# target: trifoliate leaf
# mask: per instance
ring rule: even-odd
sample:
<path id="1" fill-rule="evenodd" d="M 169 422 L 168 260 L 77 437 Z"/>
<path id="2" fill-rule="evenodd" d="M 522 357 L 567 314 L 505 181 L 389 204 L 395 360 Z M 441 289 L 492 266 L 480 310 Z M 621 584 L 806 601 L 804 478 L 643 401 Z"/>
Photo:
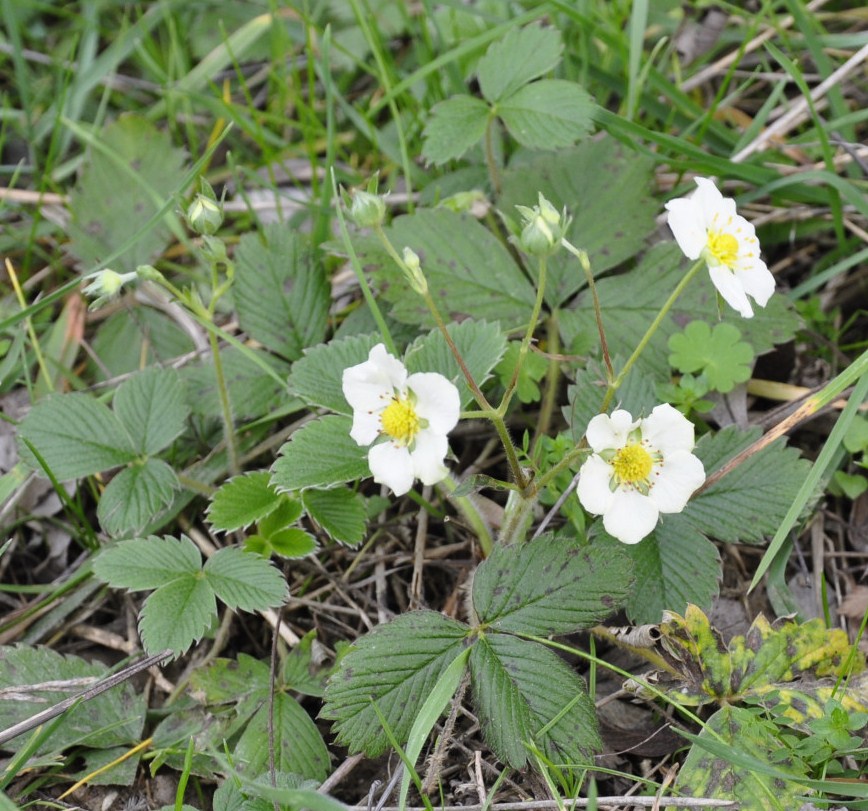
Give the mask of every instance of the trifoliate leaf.
<path id="1" fill-rule="evenodd" d="M 333 540 L 352 546 L 359 544 L 364 539 L 367 515 L 364 500 L 360 495 L 346 488 L 339 487 L 326 490 L 308 489 L 303 492 L 302 499 L 306 512 Z"/>
<path id="2" fill-rule="evenodd" d="M 234 477 L 221 486 L 213 495 L 207 511 L 207 519 L 215 530 L 230 532 L 245 528 L 268 515 L 278 507 L 282 498 L 270 484 L 270 474 L 266 471 L 257 471 Z"/>
<path id="3" fill-rule="evenodd" d="M 595 277 L 633 257 L 642 250 L 649 235 L 655 230 L 659 203 L 651 192 L 654 161 L 609 137 L 586 141 L 572 148 L 513 162 L 504 172 L 499 208 L 505 215 L 516 217 L 516 205 L 534 206 L 540 192 L 560 211 L 565 207 L 572 219 L 566 236 L 572 244 L 586 251 Z M 553 307 L 561 307 L 587 283 L 577 258 L 563 249 L 549 259 L 546 301 Z M 676 282 L 670 280 L 659 290 L 665 296 L 653 305 L 644 304 L 652 289 L 654 298 L 659 284 L 655 276 L 656 268 L 646 266 L 617 300 L 611 299 L 611 290 L 600 296 L 603 308 L 644 306 L 656 313 Z M 614 339 L 622 328 L 636 329 L 613 314 L 606 321 Z M 591 309 L 582 323 L 598 346 L 597 330 Z M 566 328 L 560 317 L 573 315 L 567 310 L 558 315 L 562 333 Z M 599 279 L 605 289 L 616 280 Z M 569 346 L 573 339 L 564 337 L 564 345 Z M 634 342 L 623 357 L 627 358 L 634 347 Z M 614 351 L 623 354 L 624 348 L 619 345 Z M 640 283 L 642 296 L 635 295 Z"/>
<path id="4" fill-rule="evenodd" d="M 138 451 L 145 455 L 152 455 L 164 449 L 184 431 L 189 409 L 184 399 L 184 392 L 177 370 L 152 367 L 139 372 L 120 385 L 115 394 L 113 404 L 114 411 L 135 442 Z"/>
<path id="5" fill-rule="evenodd" d="M 272 467 L 272 484 L 280 491 L 297 491 L 310 487 L 325 487 L 370 476 L 367 460 L 367 448 L 361 447 L 349 436 L 352 420 L 347 416 L 328 415 L 308 423 L 293 433 L 289 441 L 280 448 L 280 457 Z"/>
<path id="6" fill-rule="evenodd" d="M 477 73 L 482 94 L 490 102 L 494 103 L 518 90 L 523 85 L 540 77 L 554 68 L 560 60 L 563 47 L 559 30 L 555 28 L 545 28 L 535 25 L 522 28 L 512 28 L 500 39 L 490 45 L 485 54 L 478 62 Z"/>
<path id="7" fill-rule="evenodd" d="M 301 516 L 304 510 L 300 499 L 290 494 L 282 494 L 277 507 L 258 522 L 257 527 L 260 533 L 270 537 L 277 532 L 293 525 Z"/>
<path id="8" fill-rule="evenodd" d="M 300 358 L 303 349 L 322 340 L 327 327 L 330 292 L 323 268 L 315 259 L 301 234 L 285 223 L 269 225 L 262 234 L 248 234 L 242 237 L 235 253 L 236 275 L 233 290 L 239 321 L 243 329 L 269 349 L 290 360 Z"/>
<path id="9" fill-rule="evenodd" d="M 491 114 L 488 106 L 484 101 L 465 95 L 457 95 L 433 105 L 423 133 L 424 141 L 422 155 L 426 162 L 438 165 L 460 157 L 483 138 Z"/>
<path id="10" fill-rule="evenodd" d="M 249 722 L 234 748 L 233 756 L 244 764 L 245 773 L 252 775 L 269 768 L 270 729 L 273 729 L 275 765 L 277 769 L 320 782 L 326 778 L 330 771 L 329 753 L 318 729 L 305 710 L 290 696 L 278 690 L 274 697 L 273 727 L 270 723 L 270 708 L 268 702 L 264 703 Z"/>
<path id="11" fill-rule="evenodd" d="M 141 463 L 136 462 L 120 472 L 109 483 L 98 503 L 97 516 L 104 531 L 111 536 L 134 535 L 142 531 L 164 507 L 170 504 L 179 485 L 177 476 L 172 468 L 162 460 L 150 458 Z"/>
<path id="12" fill-rule="evenodd" d="M 187 575 L 161 586 L 146 599 L 139 616 L 139 631 L 143 645 L 150 654 L 169 648 L 177 655 L 181 655 L 197 640 L 201 639 L 216 617 L 217 609 L 214 592 L 207 581 L 198 577 L 198 573 Z"/>
<path id="13" fill-rule="evenodd" d="M 399 254 L 406 245 L 417 253 L 430 290 L 446 321 L 462 321 L 471 317 L 478 320 L 499 321 L 506 330 L 526 323 L 532 310 L 535 297 L 534 289 L 501 241 L 472 217 L 443 209 L 417 210 L 415 214 L 399 217 L 385 230 Z M 359 246 L 360 258 L 367 263 L 380 265 L 378 276 L 388 284 L 383 294 L 392 305 L 391 316 L 401 322 L 434 326 L 433 319 L 421 297 L 412 291 L 400 271 L 378 245 L 362 242 Z"/>
<path id="14" fill-rule="evenodd" d="M 333 720 L 338 742 L 373 757 L 385 751 L 390 745 L 374 706 L 379 710 L 398 741 L 406 741 L 413 723 L 430 690 L 450 663 L 461 653 L 469 629 L 464 625 L 432 611 L 413 611 L 399 616 L 388 624 L 378 626 L 357 641 L 354 647 L 342 658 L 340 669 L 332 678 L 326 689 L 322 717 Z"/>
<path id="15" fill-rule="evenodd" d="M 68 229 L 70 250 L 84 269 L 97 266 L 119 250 L 125 249 L 110 265 L 117 271 L 133 272 L 138 265 L 152 262 L 168 244 L 171 232 L 165 223 L 158 223 L 146 233 L 140 234 L 142 227 L 172 197 L 183 190 L 178 187 L 185 158 L 184 153 L 173 146 L 167 132 L 160 130 L 143 117 L 127 115 L 108 125 L 98 136 L 98 146 L 92 146 L 78 183 L 71 196 L 68 209 L 72 218 Z"/>
<path id="16" fill-rule="evenodd" d="M 709 538 L 727 542 L 757 543 L 774 534 L 792 503 L 808 472 L 809 462 L 800 458 L 797 450 L 785 447 L 779 439 L 748 458 L 735 469 L 691 499 L 682 514 L 686 521 Z M 759 429 L 742 432 L 732 425 L 716 433 L 708 433 L 700 439 L 694 452 L 703 463 L 707 476 L 715 472 L 726 461 L 748 446 L 760 436 Z"/>
<path id="17" fill-rule="evenodd" d="M 3 646 L 0 652 L 0 728 L 6 729 L 81 691 L 86 684 L 95 682 L 109 674 L 108 667 L 69 655 L 63 656 L 45 647 Z M 139 741 L 145 719 L 146 703 L 142 694 L 136 694 L 130 682 L 124 682 L 108 692 L 77 704 L 64 715 L 64 719 L 40 745 L 33 755 L 56 753 L 73 746 L 85 746 L 102 750 Z M 50 689 L 39 689 L 39 685 L 54 682 Z"/>
<path id="18" fill-rule="evenodd" d="M 681 515 L 663 515 L 659 524 L 651 534 L 639 544 L 623 546 L 623 551 L 634 561 L 636 585 L 627 602 L 627 613 L 632 622 L 639 624 L 660 622 L 664 611 L 668 609 L 682 612 L 690 602 L 710 611 L 712 599 L 717 596 L 721 573 L 719 553 L 716 546 L 689 525 Z"/>
<path id="19" fill-rule="evenodd" d="M 544 79 L 522 87 L 514 93 L 498 102 L 496 110 L 511 135 L 522 145 L 530 148 L 551 150 L 569 146 L 586 137 L 592 129 L 594 112 L 597 107 L 587 92 L 576 83 L 560 80 Z"/>
<path id="20" fill-rule="evenodd" d="M 235 547 L 229 547 L 218 550 L 204 565 L 204 575 L 207 582 L 222 602 L 226 603 L 230 608 L 251 611 L 261 610 L 282 605 L 289 597 L 288 588 L 281 572 L 267 560 L 259 556 L 245 552 Z"/>
<path id="21" fill-rule="evenodd" d="M 544 646 L 504 634 L 486 634 L 478 640 L 472 651 L 470 660 L 474 698 L 486 740 L 500 759 L 516 769 L 526 765 L 529 746 L 541 750 L 552 762 L 579 767 L 589 762 L 593 753 L 601 748 L 594 708 L 583 681 L 561 658 Z"/>
<path id="22" fill-rule="evenodd" d="M 672 366 L 685 373 L 703 372 L 710 388 L 723 393 L 731 391 L 737 384 L 749 380 L 754 353 L 750 344 L 740 341 L 741 333 L 737 327 L 728 323 L 720 323 L 711 328 L 707 322 L 698 320 L 688 324 L 682 332 L 674 334 L 669 338 L 668 345 L 670 350 L 669 361 Z"/>
<path id="23" fill-rule="evenodd" d="M 215 659 L 203 668 L 197 668 L 191 673 L 190 682 L 195 692 L 203 694 L 205 703 L 212 705 L 235 703 L 255 690 L 264 691 L 269 689 L 270 670 L 267 664 L 243 653 L 239 653 L 236 660 L 221 658 Z"/>
<path id="24" fill-rule="evenodd" d="M 19 451 L 23 460 L 36 471 L 42 472 L 42 468 L 27 446 L 28 441 L 41 456 L 55 477 L 61 482 L 93 474 L 134 461 L 138 455 L 128 432 L 109 408 L 89 395 L 81 393 L 60 395 L 52 395 L 35 405 L 26 416 L 19 429 Z"/>
<path id="25" fill-rule="evenodd" d="M 573 542 L 544 535 L 523 545 L 497 545 L 489 557 L 479 567 L 474 578 L 472 594 L 474 610 L 480 622 L 495 630 L 539 635 L 564 634 L 595 625 L 618 608 L 627 596 L 633 581 L 631 563 L 615 546 L 605 548 L 593 546 L 578 548 Z"/>
<path id="26" fill-rule="evenodd" d="M 787 774 L 800 779 L 808 776 L 802 762 L 795 758 L 780 759 L 782 747 L 779 728 L 772 722 L 759 717 L 748 709 L 726 706 L 710 717 L 703 727 L 688 755 L 675 782 L 675 787 L 686 796 L 734 801 L 743 809 L 768 809 L 772 811 L 788 811 L 802 807 L 805 790 L 801 784 L 787 779 Z M 702 745 L 706 740 L 715 745 L 720 754 L 712 754 Z"/>
<path id="27" fill-rule="evenodd" d="M 479 387 L 483 385 L 505 350 L 507 342 L 499 324 L 468 319 L 460 323 L 447 324 L 447 331 L 461 354 L 465 364 Z M 418 339 L 407 350 L 405 362 L 409 372 L 438 372 L 458 386 L 462 404 L 466 405 L 474 399 L 464 376 L 441 331 L 436 330 Z"/>
<path id="28" fill-rule="evenodd" d="M 542 397 L 538 383 L 545 375 L 549 367 L 549 363 L 545 357 L 531 350 L 526 355 L 518 374 L 516 393 L 521 403 L 531 403 L 536 402 Z M 519 342 L 514 341 L 509 343 L 506 353 L 495 369 L 501 384 L 504 388 L 509 386 L 514 376 L 520 353 L 520 346 Z"/>
<path id="29" fill-rule="evenodd" d="M 367 360 L 371 347 L 383 341 L 379 335 L 368 334 L 351 336 L 305 349 L 303 356 L 293 364 L 289 377 L 289 387 L 292 392 L 311 405 L 324 407 L 339 414 L 352 415 L 352 409 L 348 404 L 342 392 L 342 377 L 344 370 Z"/>
<path id="30" fill-rule="evenodd" d="M 197 573 L 201 568 L 201 554 L 196 546 L 183 535 L 180 540 L 151 536 L 146 538 L 123 541 L 102 550 L 93 561 L 94 575 L 115 588 L 124 588 L 134 591 L 154 589 L 178 579 Z"/>

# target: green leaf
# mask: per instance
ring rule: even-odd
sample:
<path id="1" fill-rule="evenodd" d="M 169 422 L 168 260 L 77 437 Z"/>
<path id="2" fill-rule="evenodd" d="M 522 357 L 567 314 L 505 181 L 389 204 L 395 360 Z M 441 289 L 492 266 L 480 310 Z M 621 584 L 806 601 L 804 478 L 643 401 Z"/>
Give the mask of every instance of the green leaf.
<path id="1" fill-rule="evenodd" d="M 274 737 L 275 767 L 279 770 L 293 773 L 321 783 L 330 773 L 330 760 L 328 750 L 317 727 L 302 707 L 289 695 L 279 691 L 274 695 Z M 269 768 L 269 705 L 267 700 L 249 722 L 234 748 L 233 757 L 244 764 L 244 773 L 253 776 Z"/>
<path id="2" fill-rule="evenodd" d="M 599 278 L 602 273 L 630 259 L 645 248 L 648 236 L 657 228 L 656 219 L 660 209 L 659 201 L 652 195 L 653 159 L 632 150 L 610 137 L 586 141 L 574 147 L 553 154 L 530 155 L 524 160 L 516 160 L 504 171 L 502 196 L 499 201 L 500 210 L 508 217 L 516 217 L 516 205 L 535 205 L 540 192 L 560 211 L 564 206 L 573 218 L 566 237 L 576 246 L 587 252 L 594 275 L 604 287 L 611 282 Z M 585 285 L 585 276 L 576 258 L 566 251 L 559 251 L 549 261 L 546 301 L 553 307 L 560 307 Z M 658 284 L 652 267 L 641 275 L 642 301 L 649 296 L 645 288 L 656 289 Z M 587 324 L 595 346 L 599 342 L 591 311 Z M 608 307 L 613 305 L 608 295 L 601 295 L 602 306 Z M 676 283 L 671 281 L 661 288 L 667 296 Z M 617 325 L 618 331 L 630 325 L 610 320 L 608 324 Z M 632 282 L 632 302 L 636 304 L 636 282 Z M 681 257 L 680 252 L 672 260 L 676 265 Z M 635 343 L 623 357 L 628 357 Z"/>
<path id="3" fill-rule="evenodd" d="M 327 490 L 310 489 L 303 492 L 302 499 L 306 512 L 334 541 L 353 546 L 359 544 L 364 539 L 367 515 L 364 501 L 360 495 L 346 488 L 334 488 Z"/>
<path id="4" fill-rule="evenodd" d="M 147 459 L 142 463 L 135 463 L 118 473 L 109 483 L 99 501 L 97 516 L 104 531 L 112 537 L 140 533 L 163 508 L 170 504 L 179 485 L 178 477 L 169 465 L 158 459 Z"/>
<path id="5" fill-rule="evenodd" d="M 794 499 L 810 468 L 810 462 L 800 458 L 797 450 L 785 447 L 782 441 L 776 441 L 748 458 L 732 471 L 692 499 L 681 515 L 699 531 L 711 538 L 727 542 L 759 543 L 775 532 Z M 727 460 L 759 438 L 760 429 L 742 432 L 732 425 L 714 434 L 708 433 L 700 439 L 694 452 L 704 464 L 707 475 L 717 470 Z"/>
<path id="6" fill-rule="evenodd" d="M 668 343 L 670 351 L 669 361 L 672 366 L 685 373 L 704 372 L 710 388 L 725 393 L 731 391 L 736 385 L 749 379 L 754 355 L 752 347 L 747 343 L 740 341 L 741 333 L 737 327 L 728 323 L 717 323 L 713 330 L 706 321 L 691 321 L 682 332 L 670 336 Z"/>
<path id="7" fill-rule="evenodd" d="M 474 610 L 480 622 L 495 630 L 540 635 L 565 634 L 595 625 L 615 611 L 627 597 L 633 581 L 630 561 L 615 546 L 578 548 L 571 540 L 543 536 L 521 545 L 497 545 L 489 557 L 478 568 L 473 581 L 472 597 Z"/>
<path id="8" fill-rule="evenodd" d="M 195 574 L 184 575 L 160 587 L 145 600 L 139 616 L 139 631 L 143 645 L 148 653 L 156 653 L 169 647 L 177 657 L 182 654 L 195 642 L 202 637 L 217 617 L 217 608 L 214 592 L 208 582 Z"/>
<path id="9" fill-rule="evenodd" d="M 191 685 L 195 691 L 202 693 L 206 704 L 213 705 L 236 703 L 242 698 L 254 691 L 269 690 L 270 673 L 268 665 L 244 653 L 239 653 L 237 659 L 216 658 L 205 667 L 194 669 L 190 676 Z"/>
<path id="10" fill-rule="evenodd" d="M 785 772 L 796 778 L 807 777 L 804 766 L 793 757 L 781 762 L 781 743 L 776 725 L 757 716 L 747 709 L 727 706 L 715 713 L 705 724 L 683 765 L 674 786 L 687 796 L 734 801 L 743 809 L 767 809 L 771 811 L 789 811 L 802 807 L 805 790 L 799 783 L 781 778 L 780 773 Z M 733 752 L 752 757 L 769 766 L 769 773 L 740 766 L 731 758 L 713 755 L 699 745 L 706 739 L 719 741 Z"/>
<path id="11" fill-rule="evenodd" d="M 470 660 L 474 698 L 486 740 L 500 760 L 517 769 L 527 763 L 527 746 L 536 746 L 554 763 L 578 769 L 589 764 L 593 753 L 601 748 L 594 706 L 583 681 L 560 657 L 542 645 L 503 634 L 483 635 L 473 648 Z"/>
<path id="12" fill-rule="evenodd" d="M 153 455 L 164 449 L 183 432 L 189 412 L 179 374 L 175 370 L 152 367 L 136 374 L 120 385 L 115 394 L 113 404 L 114 411 L 135 442 L 137 451 L 145 455 Z"/>
<path id="13" fill-rule="evenodd" d="M 205 579 L 220 600 L 233 609 L 241 608 L 246 611 L 257 611 L 282 605 L 289 597 L 288 588 L 281 572 L 267 560 L 257 555 L 247 553 L 236 547 L 227 547 L 217 551 L 206 563 L 204 567 Z"/>
<path id="14" fill-rule="evenodd" d="M 105 380 L 133 372 L 145 366 L 150 366 L 193 351 L 196 347 L 191 338 L 178 324 L 162 312 L 141 304 L 135 308 L 135 318 L 131 318 L 128 309 L 111 316 L 98 326 L 92 342 L 93 353 L 100 363 L 93 363 L 93 373 L 96 379 Z"/>
<path id="15" fill-rule="evenodd" d="M 270 483 L 270 474 L 266 471 L 257 471 L 234 477 L 222 485 L 213 495 L 207 511 L 207 518 L 214 530 L 230 532 L 245 528 L 268 515 L 278 507 L 282 498 L 273 488 Z"/>
<path id="16" fill-rule="evenodd" d="M 266 227 L 261 237 L 254 233 L 243 235 L 235 252 L 236 275 L 233 292 L 239 320 L 243 329 L 269 349 L 290 360 L 300 357 L 304 348 L 323 340 L 327 326 L 330 290 L 323 270 L 306 244 L 305 238 L 287 224 L 276 223 Z"/>
<path id="17" fill-rule="evenodd" d="M 627 602 L 627 612 L 631 621 L 637 624 L 660 622 L 664 611 L 668 609 L 683 612 L 689 603 L 694 603 L 706 610 L 710 610 L 712 601 L 717 595 L 721 573 L 719 553 L 715 545 L 694 529 L 679 515 L 666 515 L 651 534 L 639 544 L 623 546 L 623 550 L 634 562 L 636 585 Z"/>
<path id="18" fill-rule="evenodd" d="M 198 573 L 201 567 L 201 555 L 194 543 L 183 535 L 180 540 L 151 536 L 145 539 L 126 540 L 104 549 L 94 558 L 93 569 L 96 577 L 116 588 L 124 588 L 134 591 L 154 589 L 174 581 Z"/>
<path id="19" fill-rule="evenodd" d="M 305 634 L 299 642 L 292 648 L 284 659 L 280 677 L 282 684 L 294 691 L 311 696 L 322 697 L 327 676 L 336 668 L 319 668 L 314 662 L 314 651 L 313 647 L 316 640 L 316 630 L 314 629 Z"/>
<path id="20" fill-rule="evenodd" d="M 461 354 L 467 367 L 478 386 L 482 386 L 505 351 L 507 342 L 499 324 L 468 319 L 460 323 L 447 324 L 447 331 Z M 416 340 L 407 350 L 405 362 L 409 372 L 438 372 L 458 386 L 462 404 L 467 405 L 474 397 L 441 331 L 434 331 Z"/>
<path id="21" fill-rule="evenodd" d="M 854 418 L 846 432 L 843 439 L 843 444 L 847 451 L 853 454 L 868 451 L 868 420 L 858 415 Z"/>
<path id="22" fill-rule="evenodd" d="M 519 372 L 516 387 L 516 393 L 520 401 L 527 404 L 539 401 L 541 394 L 538 384 L 545 375 L 549 367 L 549 362 L 543 355 L 530 351 L 526 355 Z M 503 388 L 509 386 L 514 376 L 520 353 L 520 343 L 512 340 L 509 344 L 505 355 L 494 369 Z"/>
<path id="23" fill-rule="evenodd" d="M 374 707 L 375 702 L 398 741 L 406 741 L 414 721 L 428 694 L 462 649 L 468 630 L 464 625 L 432 611 L 413 611 L 399 616 L 390 623 L 378 626 L 357 641 L 354 647 L 342 658 L 340 668 L 327 685 L 321 717 L 333 720 L 338 742 L 371 757 L 379 755 L 390 746 Z"/>
<path id="24" fill-rule="evenodd" d="M 532 310 L 535 297 L 534 290 L 504 245 L 486 228 L 470 216 L 443 209 L 423 210 L 397 218 L 386 231 L 399 254 L 406 245 L 418 254 L 432 295 L 437 302 L 446 321 L 462 321 L 470 317 L 480 320 L 499 321 L 508 328 L 525 324 Z M 380 264 L 379 275 L 388 285 L 383 294 L 392 305 L 391 316 L 400 322 L 433 325 L 433 320 L 421 297 L 410 289 L 402 274 L 379 247 L 371 249 L 361 245 L 361 259 Z"/>
<path id="25" fill-rule="evenodd" d="M 35 405 L 26 416 L 19 429 L 19 451 L 23 460 L 34 469 L 41 473 L 41 467 L 23 440 L 29 441 L 43 458 L 55 477 L 61 482 L 93 474 L 134 461 L 137 455 L 130 436 L 110 408 L 86 394 L 74 393 L 61 395 L 52 395 Z"/>
<path id="26" fill-rule="evenodd" d="M 423 134 L 424 141 L 422 155 L 426 162 L 438 165 L 460 157 L 483 138 L 490 115 L 490 109 L 484 101 L 465 95 L 457 95 L 432 106 Z"/>
<path id="27" fill-rule="evenodd" d="M 525 84 L 552 70 L 560 62 L 563 46 L 560 33 L 556 28 L 543 28 L 537 24 L 523 28 L 512 28 L 500 39 L 491 44 L 477 66 L 478 79 L 483 96 L 490 102 L 494 103 L 511 94 Z"/>
<path id="28" fill-rule="evenodd" d="M 290 390 L 310 405 L 325 407 L 334 412 L 351 416 L 353 412 L 342 392 L 342 377 L 344 370 L 367 360 L 371 348 L 382 341 L 381 337 L 375 334 L 349 336 L 305 349 L 303 357 L 293 363 L 289 378 Z"/>
<path id="29" fill-rule="evenodd" d="M 152 262 L 168 244 L 171 234 L 165 224 L 158 225 L 131 245 L 128 245 L 144 223 L 157 212 L 167 199 L 180 190 L 178 186 L 185 160 L 184 153 L 173 146 L 169 135 L 141 116 L 126 115 L 104 128 L 99 143 L 102 148 L 92 147 L 78 183 L 70 198 L 69 249 L 83 268 L 89 269 L 126 246 L 130 246 L 112 263 L 116 271 L 134 271 L 138 265 Z"/>
<path id="30" fill-rule="evenodd" d="M 367 460 L 367 448 L 359 447 L 349 434 L 352 422 L 349 417 L 329 415 L 307 423 L 292 434 L 291 439 L 280 448 L 280 457 L 272 467 L 272 484 L 280 491 L 296 491 L 311 487 L 324 487 L 370 476 Z"/>
<path id="31" fill-rule="evenodd" d="M 551 150 L 569 146 L 586 137 L 592 129 L 594 112 L 597 107 L 586 91 L 577 84 L 568 81 L 544 79 L 523 87 L 497 104 L 496 110 L 511 135 L 522 145 L 530 148 Z"/>
<path id="32" fill-rule="evenodd" d="M 287 528 L 269 535 L 266 539 L 268 544 L 274 552 L 283 557 L 290 558 L 300 558 L 305 557 L 316 551 L 319 547 L 317 539 L 305 530 L 298 528 Z"/>
<path id="33" fill-rule="evenodd" d="M 63 656 L 45 647 L 3 646 L 0 650 L 0 683 L 4 691 L 0 694 L 0 729 L 6 729 L 81 691 L 85 685 L 109 675 L 109 670 L 101 664 L 88 662 L 75 656 Z M 40 755 L 59 752 L 73 746 L 84 746 L 101 749 L 128 745 L 140 740 L 146 712 L 146 703 L 143 695 L 137 694 L 130 682 L 124 682 L 108 692 L 78 704 L 66 713 L 61 721 L 33 754 Z M 47 682 L 56 682 L 50 689 L 37 689 Z"/>

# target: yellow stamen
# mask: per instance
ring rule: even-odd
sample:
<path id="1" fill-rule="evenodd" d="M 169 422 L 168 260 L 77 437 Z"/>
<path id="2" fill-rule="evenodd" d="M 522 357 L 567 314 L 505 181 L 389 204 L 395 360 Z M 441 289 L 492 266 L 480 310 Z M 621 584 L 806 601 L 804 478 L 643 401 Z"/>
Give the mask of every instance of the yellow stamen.
<path id="1" fill-rule="evenodd" d="M 706 251 L 720 264 L 732 268 L 738 258 L 739 244 L 737 239 L 731 234 L 723 232 L 718 232 L 710 231 L 708 235 Z"/>
<path id="2" fill-rule="evenodd" d="M 381 415 L 382 430 L 393 439 L 406 444 L 410 443 L 420 428 L 420 419 L 409 399 L 400 399 L 396 397 L 384 410 Z"/>
<path id="3" fill-rule="evenodd" d="M 627 445 L 617 451 L 611 463 L 616 477 L 620 482 L 629 484 L 646 481 L 651 473 L 653 465 L 653 459 L 650 453 L 641 445 L 637 443 Z"/>

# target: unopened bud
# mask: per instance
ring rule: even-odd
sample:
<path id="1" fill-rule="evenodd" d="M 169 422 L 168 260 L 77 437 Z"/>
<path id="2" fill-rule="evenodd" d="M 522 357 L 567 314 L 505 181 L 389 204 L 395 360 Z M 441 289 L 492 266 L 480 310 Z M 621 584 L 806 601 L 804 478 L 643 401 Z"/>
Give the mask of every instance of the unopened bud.
<path id="1" fill-rule="evenodd" d="M 359 227 L 374 227 L 383 223 L 385 219 L 386 206 L 382 196 L 370 192 L 357 190 L 353 192 L 350 208 L 348 214 L 349 218 Z"/>
<path id="2" fill-rule="evenodd" d="M 96 310 L 108 301 L 117 297 L 125 284 L 137 278 L 136 272 L 120 274 L 110 269 L 105 269 L 84 277 L 91 282 L 83 288 L 83 295 L 95 298 L 89 306 L 89 310 Z"/>
<path id="3" fill-rule="evenodd" d="M 540 192 L 539 197 L 539 205 L 532 208 L 521 206 L 516 206 L 523 219 L 524 225 L 520 239 L 520 244 L 523 250 L 531 255 L 541 257 L 550 255 L 558 249 L 567 229 L 569 222 L 566 212 L 560 213 Z"/>
<path id="4" fill-rule="evenodd" d="M 408 280 L 415 291 L 421 295 L 425 295 L 428 290 L 427 280 L 422 272 L 420 258 L 410 247 L 403 248 L 403 259 Z"/>
<path id="5" fill-rule="evenodd" d="M 223 221 L 223 214 L 222 205 L 217 199 L 212 187 L 205 179 L 200 177 L 199 182 L 199 191 L 193 199 L 187 210 L 186 216 L 191 229 L 199 235 L 212 235 L 219 229 Z"/>

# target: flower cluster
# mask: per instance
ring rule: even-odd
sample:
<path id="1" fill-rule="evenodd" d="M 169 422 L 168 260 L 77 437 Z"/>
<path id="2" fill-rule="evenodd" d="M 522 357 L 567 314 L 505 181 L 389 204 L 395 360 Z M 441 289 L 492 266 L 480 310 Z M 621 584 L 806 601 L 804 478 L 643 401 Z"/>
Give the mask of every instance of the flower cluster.
<path id="1" fill-rule="evenodd" d="M 457 387 L 439 373 L 417 373 L 408 375 L 404 364 L 387 352 L 383 344 L 378 344 L 371 349 L 367 361 L 344 370 L 342 381 L 343 393 L 353 410 L 352 438 L 361 446 L 370 446 L 368 461 L 374 481 L 388 486 L 398 496 L 409 491 L 416 477 L 426 484 L 436 484 L 449 473 L 443 462 L 448 450 L 447 435 L 457 423 L 460 411 L 460 400 Z"/>
<path id="2" fill-rule="evenodd" d="M 697 190 L 687 197 L 670 200 L 666 205 L 669 226 L 679 246 L 687 258 L 695 260 L 701 258 L 706 262 L 712 282 L 724 300 L 745 318 L 753 317 L 753 310 L 748 297 L 753 298 L 757 305 L 764 307 L 774 291 L 775 285 L 774 277 L 760 258 L 760 247 L 752 224 L 736 213 L 735 202 L 729 198 L 724 198 L 711 180 L 704 178 L 696 178 Z"/>
<path id="3" fill-rule="evenodd" d="M 655 528 L 660 514 L 682 512 L 692 493 L 706 480 L 702 462 L 691 453 L 694 446 L 694 431 L 692 423 L 668 403 L 656 406 L 647 418 L 636 420 L 626 410 L 615 410 L 611 415 L 599 414 L 590 421 L 585 436 L 593 452 L 580 469 L 577 493 L 581 504 L 590 513 L 603 516 L 603 525 L 608 533 L 624 543 L 636 544 Z"/>

